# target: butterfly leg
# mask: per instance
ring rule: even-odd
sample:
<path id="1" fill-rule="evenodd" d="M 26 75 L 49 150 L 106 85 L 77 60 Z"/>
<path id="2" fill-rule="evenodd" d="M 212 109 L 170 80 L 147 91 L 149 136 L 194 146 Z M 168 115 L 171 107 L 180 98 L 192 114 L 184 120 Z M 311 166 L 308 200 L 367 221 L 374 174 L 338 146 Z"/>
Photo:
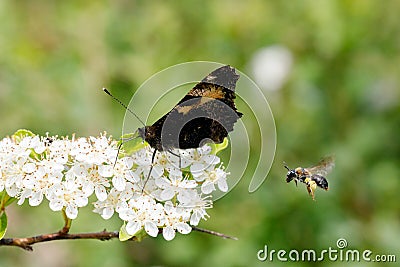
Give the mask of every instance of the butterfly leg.
<path id="1" fill-rule="evenodd" d="M 144 183 L 142 190 L 142 195 L 145 189 L 145 187 L 150 177 L 151 173 L 153 169 L 153 167 L 155 156 L 157 151 L 155 148 L 152 156 L 151 165 L 151 166 L 147 177 Z"/>
<path id="2" fill-rule="evenodd" d="M 178 150 L 179 155 L 178 153 L 179 161 L 179 169 L 182 169 L 182 160 L 180 150 Z"/>
<path id="3" fill-rule="evenodd" d="M 114 166 L 113 166 L 114 168 L 117 162 L 120 151 L 123 144 L 122 140 L 121 142 L 118 146 L 117 153 L 114 164 Z"/>
<path id="4" fill-rule="evenodd" d="M 172 150 L 167 150 L 168 152 L 175 156 L 179 158 L 179 169 L 181 169 L 182 164 L 181 159 L 181 155 L 179 149 L 178 152 L 180 154 L 177 154 L 171 151 Z"/>

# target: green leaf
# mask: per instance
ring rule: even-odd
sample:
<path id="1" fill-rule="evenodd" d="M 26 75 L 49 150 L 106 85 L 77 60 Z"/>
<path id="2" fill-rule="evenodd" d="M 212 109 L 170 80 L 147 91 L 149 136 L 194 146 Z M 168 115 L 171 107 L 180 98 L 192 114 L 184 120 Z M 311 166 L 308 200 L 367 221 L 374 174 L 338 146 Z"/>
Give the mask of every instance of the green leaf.
<path id="1" fill-rule="evenodd" d="M 0 217 L 0 238 L 1 240 L 4 236 L 6 232 L 7 228 L 7 216 L 5 212 L 6 211 L 2 211 Z"/>
<path id="2" fill-rule="evenodd" d="M 216 155 L 219 152 L 223 150 L 228 147 L 229 143 L 229 142 L 228 138 L 225 137 L 222 143 L 216 144 L 209 144 L 212 150 L 211 153 L 212 154 Z"/>
<path id="3" fill-rule="evenodd" d="M 126 241 L 134 237 L 135 237 L 135 240 L 139 242 L 143 240 L 144 238 L 148 236 L 144 229 L 143 228 L 138 231 L 134 234 L 133 235 L 129 235 L 126 230 L 126 224 L 124 223 L 121 227 L 119 233 L 119 240 L 122 241 Z"/>
<path id="4" fill-rule="evenodd" d="M 13 197 L 11 197 L 7 194 L 5 190 L 1 192 L 0 193 L 0 207 L 4 207 L 3 208 L 9 205 L 17 199 Z"/>
<path id="5" fill-rule="evenodd" d="M 132 133 L 124 135 L 121 137 L 121 141 L 119 141 L 119 144 L 122 144 L 123 150 L 124 148 L 125 153 L 129 155 L 147 146 L 148 144 L 142 140 L 143 139 L 138 136 L 138 132 L 137 131 L 134 133 Z"/>
<path id="6" fill-rule="evenodd" d="M 148 235 L 144 229 L 142 227 L 142 229 L 135 233 L 134 235 L 137 241 L 140 242 L 146 237 L 148 237 Z"/>
<path id="7" fill-rule="evenodd" d="M 122 241 L 126 241 L 132 238 L 135 235 L 129 235 L 126 230 L 126 224 L 124 223 L 121 227 L 119 231 L 119 240 Z"/>
<path id="8" fill-rule="evenodd" d="M 34 136 L 36 135 L 32 132 L 28 130 L 24 129 L 20 129 L 18 130 L 14 133 L 12 137 L 15 141 L 17 143 L 19 143 L 24 137 L 29 136 Z"/>
<path id="9" fill-rule="evenodd" d="M 12 197 L 8 197 L 8 198 L 5 203 L 4 206 L 4 207 L 8 206 L 13 203 L 13 202 L 17 200 L 16 198 Z"/>

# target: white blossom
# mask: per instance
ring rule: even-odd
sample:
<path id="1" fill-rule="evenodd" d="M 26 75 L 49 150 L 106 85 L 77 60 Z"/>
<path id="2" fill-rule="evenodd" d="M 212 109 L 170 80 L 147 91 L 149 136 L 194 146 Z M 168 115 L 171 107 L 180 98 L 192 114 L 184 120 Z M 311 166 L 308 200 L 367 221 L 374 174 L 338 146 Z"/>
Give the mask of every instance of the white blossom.
<path id="1" fill-rule="evenodd" d="M 204 146 L 196 149 L 197 150 L 192 150 L 191 156 L 190 154 L 189 154 L 192 161 L 190 166 L 190 170 L 192 174 L 195 179 L 201 177 L 204 173 L 207 170 L 212 169 L 214 168 L 216 164 L 220 163 L 220 159 L 216 155 L 210 154 L 212 149 L 208 146 Z"/>
<path id="2" fill-rule="evenodd" d="M 193 192 L 192 190 L 190 197 L 188 197 L 178 205 L 190 211 L 191 212 L 190 221 L 190 225 L 192 225 L 197 226 L 199 223 L 201 219 L 206 220 L 209 216 L 206 211 L 206 209 L 212 208 L 212 202 L 210 194 L 204 197 L 203 197 L 194 190 Z"/>
<path id="3" fill-rule="evenodd" d="M 168 241 L 173 239 L 175 236 L 175 230 L 182 234 L 187 234 L 191 232 L 192 228 L 186 223 L 189 219 L 190 214 L 188 210 L 180 207 L 176 207 L 169 201 L 167 201 L 164 206 L 165 214 L 165 226 L 163 229 L 163 235 L 164 239 Z"/>
<path id="4" fill-rule="evenodd" d="M 77 218 L 80 209 L 93 202 L 93 212 L 100 215 L 103 219 L 110 219 L 115 212 L 124 223 L 125 231 L 132 236 L 142 230 L 150 236 L 155 237 L 162 232 L 164 239 L 171 240 L 175 237 L 176 233 L 187 234 L 191 232 L 191 225 L 195 226 L 210 216 L 205 211 L 213 206 L 211 192 L 217 190 L 228 192 L 227 175 L 218 156 L 214 155 L 210 146 L 206 145 L 196 149 L 161 151 L 156 151 L 152 162 L 154 149 L 147 145 L 128 155 L 124 150 L 118 151 L 117 142 L 105 134 L 95 137 L 84 138 L 49 136 L 42 137 L 27 133 L 25 137 L 17 135 L 0 140 L 0 190 L 17 199 L 17 203 L 21 205 L 27 202 L 31 206 L 38 206 L 47 200 L 52 211 L 64 211 L 69 220 Z"/>
<path id="5" fill-rule="evenodd" d="M 223 192 L 227 192 L 228 188 L 226 177 L 227 173 L 221 168 L 217 168 L 215 169 L 206 171 L 202 177 L 200 178 L 204 181 L 201 187 L 201 189 L 202 193 L 206 194 L 210 194 L 211 192 L 216 190 L 215 185 L 217 185 L 219 189 Z"/>
<path id="6" fill-rule="evenodd" d="M 54 211 L 58 211 L 64 208 L 66 213 L 67 217 L 71 219 L 75 219 L 78 214 L 78 208 L 86 206 L 88 203 L 88 199 L 80 188 L 79 184 L 74 180 L 68 180 L 63 183 L 61 183 L 53 187 L 53 189 L 49 198 L 50 203 L 49 204 L 50 209 Z"/>
<path id="7" fill-rule="evenodd" d="M 104 201 L 107 197 L 107 192 L 106 188 L 111 186 L 110 185 L 109 181 L 107 178 L 100 175 L 100 171 L 94 168 L 90 168 L 87 175 L 88 176 L 82 177 L 82 190 L 84 194 L 88 197 L 92 195 L 94 191 L 96 196 L 99 201 Z M 101 165 L 99 168 L 100 169 Z"/>
<path id="8" fill-rule="evenodd" d="M 129 200 L 127 208 L 123 209 L 119 212 L 120 219 L 127 221 L 126 230 L 128 234 L 133 235 L 143 228 L 148 235 L 155 237 L 158 235 L 158 227 L 162 225 L 163 220 L 164 212 L 163 206 L 148 195 L 141 195 L 143 196 L 136 197 Z"/>
<path id="9" fill-rule="evenodd" d="M 187 190 L 188 189 L 195 188 L 197 185 L 196 181 L 183 178 L 182 174 L 178 175 L 180 176 L 175 175 L 171 175 L 168 177 L 162 176 L 164 177 L 160 177 L 160 179 L 156 180 L 156 185 L 161 189 L 160 198 L 163 201 L 170 200 L 174 197 L 177 196 L 178 201 L 180 201 Z"/>
<path id="10" fill-rule="evenodd" d="M 124 191 L 119 191 L 114 188 L 113 187 L 107 196 L 106 200 L 100 201 L 100 200 L 94 203 L 94 204 L 95 209 L 92 211 L 101 215 L 103 219 L 108 219 L 112 217 L 115 211 L 119 212 L 122 210 L 127 208 L 127 204 L 126 201 L 133 197 L 133 185 L 129 182 Z"/>

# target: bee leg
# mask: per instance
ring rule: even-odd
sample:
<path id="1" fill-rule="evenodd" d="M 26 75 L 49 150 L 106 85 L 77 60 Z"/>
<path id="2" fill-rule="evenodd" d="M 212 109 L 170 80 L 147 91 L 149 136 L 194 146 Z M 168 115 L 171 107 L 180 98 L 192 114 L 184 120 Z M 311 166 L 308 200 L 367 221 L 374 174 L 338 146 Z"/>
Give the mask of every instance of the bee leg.
<path id="1" fill-rule="evenodd" d="M 305 181 L 307 188 L 307 190 L 309 194 L 312 198 L 314 201 L 315 199 L 315 195 L 314 193 L 317 187 L 317 186 L 316 182 L 310 179 L 306 179 Z"/>
<path id="2" fill-rule="evenodd" d="M 314 192 L 315 192 L 317 186 L 316 183 L 311 183 L 310 185 L 311 193 L 312 191 L 311 195 L 313 200 L 315 200 L 315 196 Z"/>
<path id="3" fill-rule="evenodd" d="M 315 196 L 314 191 L 311 186 L 308 185 L 307 188 L 309 194 L 312 198 L 315 202 Z"/>

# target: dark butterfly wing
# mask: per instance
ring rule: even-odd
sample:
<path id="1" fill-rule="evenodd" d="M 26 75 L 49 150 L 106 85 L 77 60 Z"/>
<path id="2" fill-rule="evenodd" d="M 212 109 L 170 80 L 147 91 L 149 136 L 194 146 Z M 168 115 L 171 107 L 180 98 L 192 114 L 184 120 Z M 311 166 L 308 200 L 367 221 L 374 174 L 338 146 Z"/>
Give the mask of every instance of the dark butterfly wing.
<path id="1" fill-rule="evenodd" d="M 146 130 L 145 139 L 150 145 L 158 150 L 163 150 L 173 148 L 181 148 L 183 149 L 199 147 L 202 141 L 209 139 L 216 143 L 221 143 L 228 133 L 233 130 L 233 124 L 243 115 L 236 108 L 234 101 L 236 97 L 235 92 L 236 83 L 239 77 L 234 68 L 230 66 L 223 66 L 208 75 L 192 89 L 188 93 L 172 110 L 157 121 L 151 126 L 146 126 Z"/>

